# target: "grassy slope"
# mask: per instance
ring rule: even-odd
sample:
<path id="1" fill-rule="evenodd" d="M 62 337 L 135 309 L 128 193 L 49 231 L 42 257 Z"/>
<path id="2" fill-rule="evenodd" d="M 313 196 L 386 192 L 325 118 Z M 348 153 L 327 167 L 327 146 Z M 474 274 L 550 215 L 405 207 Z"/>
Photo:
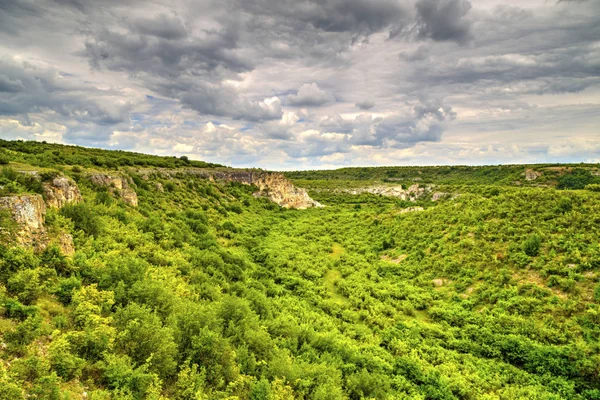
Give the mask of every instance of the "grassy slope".
<path id="1" fill-rule="evenodd" d="M 2 248 L 0 263 L 0 339 L 7 347 L 0 350 L 0 399 L 32 394 L 40 398 L 79 397 L 85 389 L 92 398 L 195 398 L 285 399 L 494 398 L 597 398 L 600 394 L 598 342 L 600 318 L 598 279 L 600 272 L 600 192 L 491 185 L 474 168 L 441 183 L 461 197 L 436 203 L 423 202 L 424 211 L 400 214 L 405 205 L 380 196 L 315 193 L 327 208 L 287 212 L 251 195 L 252 188 L 233 184 L 223 185 L 192 177 L 171 180 L 157 175 L 145 182 L 133 174 L 141 204 L 136 210 L 89 184 L 83 174 L 62 168 L 77 179 L 86 201 L 78 207 L 48 214 L 48 224 L 72 232 L 78 253 L 70 260 L 48 251 L 38 256 L 18 249 Z M 77 148 L 79 166 L 97 154 Z M 522 169 L 509 172 L 506 183 L 520 175 Z M 320 181 L 325 190 L 340 181 Z M 163 193 L 154 188 L 157 181 L 168 189 Z M 24 163 L 30 155 L 10 155 Z M 27 181 L 11 186 L 26 191 Z"/>

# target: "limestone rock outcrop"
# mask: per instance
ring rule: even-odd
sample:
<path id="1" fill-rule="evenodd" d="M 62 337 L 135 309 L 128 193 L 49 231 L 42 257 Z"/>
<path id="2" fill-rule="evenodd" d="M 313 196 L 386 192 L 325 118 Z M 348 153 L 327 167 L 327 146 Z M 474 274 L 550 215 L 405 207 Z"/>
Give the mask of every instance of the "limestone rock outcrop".
<path id="1" fill-rule="evenodd" d="M 525 178 L 528 182 L 529 181 L 535 180 L 542 175 L 542 173 L 531 169 L 526 169 L 525 173 L 524 171 Z"/>
<path id="2" fill-rule="evenodd" d="M 98 186 L 103 186 L 108 188 L 112 192 L 117 192 L 124 202 L 134 207 L 138 207 L 138 198 L 135 190 L 131 187 L 128 179 L 124 177 L 98 173 L 89 175 L 89 178 L 92 183 Z"/>
<path id="3" fill-rule="evenodd" d="M 72 203 L 77 203 L 82 201 L 81 193 L 76 183 L 70 178 L 63 176 L 54 177 L 50 182 L 43 183 L 44 192 L 47 206 L 54 208 L 61 208 L 67 204 Z"/>
<path id="4" fill-rule="evenodd" d="M 48 232 L 45 226 L 46 204 L 40 194 L 33 195 L 20 195 L 0 197 L 0 211 L 4 211 L 8 213 L 14 223 L 9 232 L 0 232 L 0 233 L 8 235 L 9 239 L 15 243 L 24 247 L 32 248 L 36 251 L 43 251 L 49 245 L 56 245 L 64 255 L 71 256 L 75 251 L 72 235 L 64 232 L 54 233 L 56 232 Z"/>
<path id="5" fill-rule="evenodd" d="M 0 197 L 0 210 L 4 210 L 9 213 L 16 225 L 13 233 L 15 241 L 22 245 L 39 249 L 45 247 L 45 236 L 46 230 L 44 225 L 46 210 L 46 205 L 41 195 L 37 194 L 33 195 L 25 195 Z"/>
<path id="6" fill-rule="evenodd" d="M 263 173 L 253 182 L 260 190 L 259 194 L 268 198 L 272 201 L 285 208 L 304 209 L 314 207 L 323 207 L 321 204 L 311 198 L 305 189 L 294 186 L 283 174 L 277 173 Z"/>
<path id="7" fill-rule="evenodd" d="M 239 182 L 243 184 L 258 186 L 259 191 L 253 194 L 257 197 L 266 197 L 271 201 L 285 208 L 303 209 L 315 207 L 323 207 L 321 204 L 311 198 L 305 189 L 296 187 L 281 173 L 249 170 L 231 170 L 227 171 L 218 171 L 212 174 L 209 179 Z"/>
<path id="8" fill-rule="evenodd" d="M 213 182 L 218 181 L 237 182 L 248 185 L 254 185 L 258 187 L 259 191 L 254 194 L 258 197 L 265 197 L 283 207 L 288 208 L 304 209 L 314 207 L 323 207 L 321 204 L 311 198 L 308 194 L 305 189 L 299 188 L 292 184 L 282 173 L 270 172 L 254 169 L 244 169 L 222 168 L 207 169 L 199 168 L 189 168 L 178 170 L 161 169 L 145 170 L 139 170 L 135 171 L 144 179 L 148 179 L 153 174 L 159 174 L 166 177 L 177 178 L 181 178 L 187 175 L 201 177 L 209 180 Z"/>
<path id="9" fill-rule="evenodd" d="M 403 189 L 402 186 L 375 186 L 359 188 L 345 189 L 339 189 L 341 191 L 352 194 L 370 193 L 379 195 L 399 198 L 402 200 L 415 201 L 424 198 L 429 195 L 432 189 L 431 185 L 422 186 L 418 184 L 413 184 L 407 189 Z"/>

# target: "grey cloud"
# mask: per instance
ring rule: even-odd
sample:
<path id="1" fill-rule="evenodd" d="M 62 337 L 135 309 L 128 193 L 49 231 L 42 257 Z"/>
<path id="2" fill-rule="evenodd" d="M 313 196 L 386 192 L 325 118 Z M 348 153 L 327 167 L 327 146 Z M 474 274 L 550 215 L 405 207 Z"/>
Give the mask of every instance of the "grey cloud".
<path id="1" fill-rule="evenodd" d="M 406 15 L 406 11 L 399 2 L 391 0 L 325 0 L 321 1 L 311 0 L 304 1 L 288 0 L 241 0 L 239 4 L 244 10 L 256 15 L 267 15 L 284 19 L 297 24 L 309 24 L 315 28 L 328 32 L 348 32 L 366 35 L 380 31 L 401 20 Z"/>
<path id="2" fill-rule="evenodd" d="M 228 31 L 218 32 L 209 32 L 205 38 L 192 38 L 185 40 L 175 41 L 157 36 L 153 33 L 139 34 L 131 32 L 123 32 L 104 29 L 100 32 L 96 32 L 86 41 L 84 55 L 88 58 L 91 65 L 95 68 L 129 72 L 133 74 L 141 72 L 175 78 L 183 74 L 194 76 L 223 75 L 228 76 L 253 69 L 251 63 L 235 53 L 236 41 L 236 34 Z"/>
<path id="3" fill-rule="evenodd" d="M 240 95 L 232 89 L 221 85 L 212 85 L 201 82 L 197 83 L 191 81 L 188 87 L 182 88 L 181 87 L 175 88 L 168 84 L 156 87 L 157 91 L 165 94 L 173 98 L 177 98 L 184 105 L 200 113 L 237 119 L 244 119 L 250 121 L 259 121 L 277 119 L 281 118 L 282 112 L 281 103 L 279 100 L 267 101 L 260 101 L 250 100 Z"/>
<path id="4" fill-rule="evenodd" d="M 188 35 L 188 31 L 182 19 L 176 15 L 160 14 L 152 18 L 137 19 L 133 24 L 134 30 L 142 34 L 154 36 L 164 39 L 171 40 L 184 38 Z"/>
<path id="5" fill-rule="evenodd" d="M 355 104 L 356 107 L 362 110 L 368 110 L 372 109 L 375 105 L 375 103 L 371 101 L 366 100 L 366 101 L 359 102 Z"/>
<path id="6" fill-rule="evenodd" d="M 411 62 L 428 60 L 430 57 L 430 52 L 429 48 L 421 45 L 415 51 L 407 52 L 401 52 L 399 55 L 400 58 L 406 61 Z"/>
<path id="7" fill-rule="evenodd" d="M 0 115 L 22 115 L 49 110 L 55 112 L 65 118 L 77 121 L 87 121 L 102 125 L 111 125 L 125 120 L 129 110 L 127 104 L 118 105 L 105 100 L 118 93 L 97 90 L 94 86 L 80 83 L 73 77 L 68 78 L 62 77 L 57 71 L 47 67 L 18 62 L 8 59 L 0 59 Z"/>
<path id="8" fill-rule="evenodd" d="M 414 146 L 417 142 L 434 142 L 440 140 L 446 123 L 454 119 L 456 115 L 449 106 L 433 101 L 424 101 L 413 107 L 412 115 L 397 114 L 386 117 L 372 118 L 367 114 L 360 115 L 355 119 L 350 141 L 354 144 L 378 147 L 388 145 L 401 148 Z"/>
<path id="9" fill-rule="evenodd" d="M 334 96 L 319 88 L 319 86 L 315 83 L 308 83 L 301 86 L 296 95 L 292 95 L 286 96 L 290 105 L 302 107 L 312 107 L 321 106 L 335 100 Z"/>
<path id="10" fill-rule="evenodd" d="M 436 41 L 453 41 L 463 43 L 469 39 L 470 35 L 470 23 L 465 17 L 471 8 L 471 3 L 467 0 L 418 0 L 416 4 L 417 16 L 417 22 L 416 29 L 418 39 L 432 39 Z"/>
<path id="11" fill-rule="evenodd" d="M 334 116 L 326 116 L 320 120 L 319 127 L 326 132 L 351 133 L 354 127 L 353 121 L 344 119 L 338 114 Z"/>

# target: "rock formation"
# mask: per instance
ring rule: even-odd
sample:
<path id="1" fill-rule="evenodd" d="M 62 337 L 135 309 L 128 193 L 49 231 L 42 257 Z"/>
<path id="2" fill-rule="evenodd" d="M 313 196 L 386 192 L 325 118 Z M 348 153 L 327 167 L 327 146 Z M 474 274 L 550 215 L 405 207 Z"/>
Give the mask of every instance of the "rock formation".
<path id="1" fill-rule="evenodd" d="M 524 171 L 525 179 L 528 181 L 536 180 L 538 177 L 542 175 L 542 173 L 531 169 L 526 169 L 525 173 Z"/>
<path id="2" fill-rule="evenodd" d="M 213 169 L 191 168 L 180 170 L 158 169 L 136 171 L 143 179 L 147 179 L 153 174 L 159 174 L 163 176 L 184 179 L 185 175 L 197 176 L 212 181 L 218 181 L 237 182 L 248 185 L 254 185 L 258 187 L 259 191 L 254 194 L 258 197 L 265 197 L 283 207 L 288 208 L 304 209 L 314 207 L 322 207 L 322 205 L 311 198 L 308 194 L 305 189 L 295 187 L 283 174 L 279 173 L 248 169 L 218 168 Z"/>
<path id="3" fill-rule="evenodd" d="M 402 186 L 376 186 L 348 189 L 340 189 L 341 191 L 352 194 L 368 193 L 400 198 L 402 200 L 415 201 L 428 196 L 432 188 L 430 185 L 425 186 L 421 186 L 418 184 L 414 184 L 407 189 L 403 189 Z"/>
<path id="4" fill-rule="evenodd" d="M 120 176 L 114 176 L 106 174 L 92 174 L 88 177 L 94 185 L 107 187 L 112 192 L 117 192 L 124 202 L 134 207 L 138 206 L 138 200 L 136 192 L 131 187 L 128 179 Z"/>
<path id="5" fill-rule="evenodd" d="M 72 236 L 62 231 L 57 235 L 49 235 L 45 226 L 46 205 L 41 195 L 37 194 L 34 195 L 27 195 L 0 197 L 0 209 L 9 213 L 15 225 L 11 232 L 7 232 L 17 244 L 26 247 L 32 248 L 36 251 L 42 251 L 50 244 L 56 245 L 64 255 L 71 256 L 75 250 Z M 53 241 L 48 236 L 54 236 Z"/>
<path id="6" fill-rule="evenodd" d="M 73 180 L 64 176 L 59 176 L 54 178 L 51 182 L 47 182 L 43 184 L 44 192 L 47 206 L 54 208 L 61 208 L 65 205 L 71 203 L 77 203 L 83 200 L 79 188 Z"/>
<path id="7" fill-rule="evenodd" d="M 259 175 L 253 183 L 260 189 L 259 195 L 264 196 L 281 206 L 287 208 L 304 209 L 314 207 L 322 207 L 322 205 L 310 197 L 305 189 L 295 187 L 283 174 L 277 173 L 264 173 Z"/>
<path id="8" fill-rule="evenodd" d="M 40 249 L 45 247 L 45 236 L 46 230 L 44 224 L 45 220 L 46 208 L 42 195 L 36 194 L 34 195 L 27 195 L 0 197 L 0 209 L 8 211 L 16 225 L 15 231 L 13 233 L 17 243 L 29 247 Z"/>

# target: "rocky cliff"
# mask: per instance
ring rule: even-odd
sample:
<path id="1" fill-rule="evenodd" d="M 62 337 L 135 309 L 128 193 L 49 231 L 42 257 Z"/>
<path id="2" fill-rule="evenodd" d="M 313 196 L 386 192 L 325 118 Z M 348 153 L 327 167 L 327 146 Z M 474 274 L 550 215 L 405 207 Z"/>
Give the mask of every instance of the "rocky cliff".
<path id="1" fill-rule="evenodd" d="M 314 207 L 322 207 L 322 205 L 310 197 L 305 189 L 294 186 L 284 175 L 280 173 L 250 170 L 232 170 L 230 171 L 219 171 L 212 174 L 210 178 L 214 180 L 222 180 L 239 182 L 244 184 L 257 186 L 259 191 L 254 194 L 258 197 L 266 197 L 271 201 L 285 208 L 304 209 Z"/>
<path id="2" fill-rule="evenodd" d="M 97 173 L 99 174 L 90 174 L 89 178 L 92 183 L 98 186 L 103 186 L 108 188 L 112 192 L 117 192 L 124 202 L 134 207 L 138 207 L 138 198 L 135 190 L 131 187 L 128 179 L 124 177 Z"/>
<path id="3" fill-rule="evenodd" d="M 48 207 L 57 208 L 61 208 L 65 205 L 71 203 L 77 203 L 83 200 L 79 188 L 73 180 L 64 176 L 57 176 L 49 182 L 45 182 L 43 185 L 45 198 L 46 198 L 46 203 Z"/>
<path id="4" fill-rule="evenodd" d="M 37 249 L 45 247 L 45 236 L 46 230 L 44 224 L 45 220 L 46 208 L 42 195 L 36 194 L 34 195 L 27 195 L 0 197 L 0 209 L 8 211 L 16 225 L 15 229 L 12 233 L 16 242 L 27 247 L 33 247 Z"/>
<path id="5" fill-rule="evenodd" d="M 376 186 L 348 189 L 339 189 L 340 191 L 352 194 L 368 193 L 400 198 L 402 200 L 415 201 L 424 198 L 430 194 L 432 190 L 432 186 L 429 185 L 425 186 L 421 186 L 418 184 L 415 184 L 406 189 L 401 186 Z"/>
<path id="6" fill-rule="evenodd" d="M 322 207 L 322 205 L 310 197 L 305 189 L 299 188 L 293 185 L 283 174 L 277 173 L 263 173 L 254 178 L 254 183 L 260 190 L 259 195 L 267 197 L 272 201 L 283 207 L 288 208 L 302 209 L 314 207 Z"/>
<path id="7" fill-rule="evenodd" d="M 299 188 L 295 186 L 281 173 L 250 169 L 234 169 L 230 168 L 212 169 L 190 168 L 182 170 L 157 169 L 149 170 L 137 170 L 136 172 L 144 179 L 148 179 L 153 174 L 158 174 L 164 176 L 181 178 L 186 175 L 198 176 L 213 181 L 218 181 L 237 182 L 248 185 L 253 185 L 257 186 L 259 190 L 254 195 L 258 197 L 265 197 L 283 207 L 287 208 L 304 209 L 314 207 L 322 207 L 322 205 L 311 198 L 308 194 L 305 189 Z"/>
<path id="8" fill-rule="evenodd" d="M 64 232 L 56 232 L 48 234 L 45 224 L 46 208 L 46 204 L 40 194 L 24 195 L 0 197 L 0 210 L 7 211 L 15 224 L 9 232 L 2 232 L 8 235 L 8 240 L 13 241 L 17 244 L 26 247 L 34 249 L 36 251 L 42 251 L 50 245 L 56 245 L 64 255 L 72 255 L 75 250 L 72 236 Z"/>

